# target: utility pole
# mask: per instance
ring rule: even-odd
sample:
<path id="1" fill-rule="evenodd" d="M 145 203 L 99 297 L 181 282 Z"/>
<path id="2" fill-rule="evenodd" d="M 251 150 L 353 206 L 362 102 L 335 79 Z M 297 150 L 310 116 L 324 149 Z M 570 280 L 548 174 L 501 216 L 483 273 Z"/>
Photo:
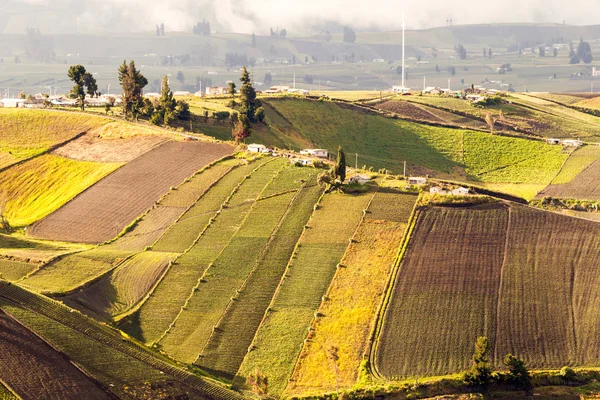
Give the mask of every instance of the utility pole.
<path id="1" fill-rule="evenodd" d="M 358 169 L 358 155 L 359 154 L 355 153 L 356 157 L 355 164 L 355 169 Z"/>
<path id="2" fill-rule="evenodd" d="M 403 175 L 406 179 L 406 161 L 404 161 L 404 171 Z"/>
<path id="3" fill-rule="evenodd" d="M 423 91 L 427 90 L 426 89 L 426 76 L 424 76 L 423 79 Z"/>
<path id="4" fill-rule="evenodd" d="M 293 87 L 295 90 L 296 86 L 296 73 L 294 73 L 293 76 Z"/>

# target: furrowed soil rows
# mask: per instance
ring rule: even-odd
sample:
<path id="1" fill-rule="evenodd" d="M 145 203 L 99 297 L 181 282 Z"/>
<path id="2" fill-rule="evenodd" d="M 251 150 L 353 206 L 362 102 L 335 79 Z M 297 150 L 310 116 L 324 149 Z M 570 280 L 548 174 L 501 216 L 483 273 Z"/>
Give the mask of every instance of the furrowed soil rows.
<path id="1" fill-rule="evenodd" d="M 600 366 L 600 357 L 597 351 L 600 341 L 600 328 L 597 310 L 600 305 L 600 279 L 597 272 L 598 260 L 600 256 L 600 224 L 580 219 L 523 207 L 513 207 L 512 212 L 508 251 L 504 268 L 501 299 L 499 307 L 500 319 L 497 349 L 497 363 L 508 352 L 521 355 L 530 368 L 559 368 L 565 365 L 575 365 Z"/>
<path id="2" fill-rule="evenodd" d="M 260 170 L 269 159 L 265 159 L 234 169 L 213 187 L 176 223 L 166 233 L 153 248 L 157 250 L 170 249 L 181 249 L 179 241 L 184 242 L 189 249 L 170 267 L 165 276 L 142 307 L 123 324 L 121 328 L 138 339 L 148 343 L 154 342 L 161 338 L 169 328 L 190 296 L 207 267 L 218 255 L 226 245 L 240 223 L 245 209 L 251 205 L 229 208 L 232 192 L 252 181 L 252 173 L 254 169 Z M 185 223 L 184 230 L 178 226 Z M 221 208 L 222 204 L 228 208 Z"/>
<path id="3" fill-rule="evenodd" d="M 126 312 L 140 301 L 156 283 L 170 263 L 177 255 L 172 253 L 164 253 L 148 251 L 136 255 L 119 266 L 97 282 L 75 294 L 67 297 L 64 301 L 68 305 L 92 316 L 104 319 L 109 319 Z"/>
<path id="4" fill-rule="evenodd" d="M 542 198 L 547 196 L 555 198 L 568 198 L 600 201 L 600 179 L 598 178 L 600 175 L 600 160 L 597 160 L 580 173 L 569 182 L 564 184 L 552 184 L 542 191 L 538 196 L 538 197 Z"/>
<path id="5" fill-rule="evenodd" d="M 18 394 L 23 400 L 80 398 L 93 399 L 111 399 L 97 385 L 74 366 L 67 361 L 62 355 L 5 313 L 0 309 L 0 351 L 3 355 L 0 359 L 0 369 L 2 373 L 2 380 Z"/>
<path id="6" fill-rule="evenodd" d="M 385 312 L 382 330 L 376 350 L 376 359 L 378 372 L 388 378 L 412 376 L 440 375 L 462 371 L 469 367 L 474 340 L 483 334 L 494 341 L 498 290 L 505 247 L 509 213 L 507 207 L 501 204 L 483 206 L 463 208 L 448 208 L 434 207 L 422 212 L 399 270 L 393 289 L 393 296 Z"/>
<path id="7" fill-rule="evenodd" d="M 242 291 L 237 295 L 237 299 L 227 311 L 203 352 L 196 362 L 199 366 L 231 376 L 237 372 L 248 350 L 284 272 L 296 244 L 313 210 L 314 205 L 322 193 L 322 189 L 316 185 L 316 177 L 312 176 L 307 182 L 291 205 L 288 212 L 266 251 L 259 260 L 255 272 L 251 275 Z"/>
<path id="8" fill-rule="evenodd" d="M 313 325 L 314 330 L 309 334 L 310 341 L 306 342 L 298 360 L 294 373 L 286 390 L 287 394 L 304 394 L 308 392 L 333 391 L 338 388 L 351 387 L 357 382 L 361 362 L 368 354 L 369 338 L 374 325 L 378 307 L 385 293 L 385 289 L 395 262 L 417 196 L 390 192 L 378 192 L 371 203 L 364 220 L 361 224 L 341 263 L 344 267 L 338 270 L 319 311 L 321 315 Z M 338 358 L 336 369 L 328 358 L 328 352 L 332 346 L 336 346 Z"/>
<path id="9" fill-rule="evenodd" d="M 0 307 L 29 329 L 42 337 L 55 348 L 64 353 L 90 376 L 103 384 L 105 388 L 121 399 L 160 398 L 177 398 L 229 400 L 242 399 L 237 394 L 177 367 L 149 350 L 126 339 L 117 331 L 99 324 L 77 312 L 51 300 L 26 291 L 17 286 L 0 282 Z"/>
<path id="10" fill-rule="evenodd" d="M 96 243 L 107 241 L 116 236 L 121 230 L 154 204 L 171 187 L 176 186 L 203 166 L 232 153 L 233 147 L 223 144 L 196 142 L 168 142 L 135 159 L 81 194 L 68 204 L 33 226 L 30 233 L 34 236 L 56 240 Z"/>
<path id="11" fill-rule="evenodd" d="M 324 196 L 298 242 L 295 252 L 265 317 L 256 335 L 251 349 L 246 356 L 234 383 L 241 386 L 249 373 L 258 367 L 269 377 L 271 394 L 278 394 L 282 392 L 292 372 L 297 358 L 312 321 L 340 261 L 354 233 L 373 194 L 350 195 L 331 193 Z"/>

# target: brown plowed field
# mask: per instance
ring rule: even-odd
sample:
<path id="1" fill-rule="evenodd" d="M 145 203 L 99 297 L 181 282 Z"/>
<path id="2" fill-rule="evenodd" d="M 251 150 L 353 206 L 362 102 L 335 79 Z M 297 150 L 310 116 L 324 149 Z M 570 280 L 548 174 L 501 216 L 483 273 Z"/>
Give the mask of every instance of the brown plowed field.
<path id="1" fill-rule="evenodd" d="M 54 153 L 63 157 L 81 161 L 108 162 L 128 162 L 151 150 L 151 149 L 168 140 L 166 136 L 154 135 L 143 135 L 127 138 L 113 138 L 111 139 L 99 138 L 97 134 L 91 132 L 55 150 Z"/>
<path id="2" fill-rule="evenodd" d="M 547 196 L 555 198 L 569 198 L 600 201 L 600 160 L 597 160 L 568 183 L 566 184 L 558 184 L 550 185 L 539 194 L 537 198 L 542 198 Z"/>
<path id="3" fill-rule="evenodd" d="M 96 384 L 66 360 L 64 356 L 55 350 L 12 318 L 0 310 L 0 371 L 2 371 L 2 380 L 24 400 L 55 399 L 59 400 L 70 399 L 111 399 Z"/>
<path id="4" fill-rule="evenodd" d="M 385 316 L 376 354 L 376 361 L 379 372 L 389 378 L 441 375 L 461 372 L 470 366 L 474 342 L 477 336 L 486 336 L 490 339 L 495 367 L 502 368 L 502 359 L 507 353 L 516 354 L 532 369 L 558 369 L 565 365 L 581 367 L 595 367 L 600 365 L 600 315 L 600 276 L 598 272 L 600 253 L 600 223 L 539 210 L 519 205 L 497 205 L 493 207 L 446 208 L 434 207 L 421 212 L 399 272 Z"/>
<path id="5" fill-rule="evenodd" d="M 410 103 L 406 101 L 397 101 L 391 100 L 377 105 L 377 108 L 395 113 L 405 117 L 415 119 L 428 121 L 441 123 L 445 121 L 444 120 L 414 104 Z"/>
<path id="6" fill-rule="evenodd" d="M 49 216 L 32 226 L 30 234 L 36 237 L 53 240 L 93 243 L 104 242 L 114 237 L 136 218 L 149 208 L 172 187 L 177 185 L 202 167 L 233 152 L 233 147 L 225 144 L 198 142 L 178 142 L 170 141 L 137 158 L 108 176 L 78 196 L 73 200 Z"/>

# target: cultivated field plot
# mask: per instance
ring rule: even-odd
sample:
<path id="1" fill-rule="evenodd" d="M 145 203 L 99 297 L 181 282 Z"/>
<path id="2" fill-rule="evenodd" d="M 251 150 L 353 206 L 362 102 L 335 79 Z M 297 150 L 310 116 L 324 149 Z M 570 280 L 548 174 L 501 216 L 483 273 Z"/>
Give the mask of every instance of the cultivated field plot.
<path id="1" fill-rule="evenodd" d="M 86 249 L 86 246 L 68 243 L 32 240 L 22 236 L 0 234 L 0 257 L 3 257 L 19 261 L 25 261 L 31 263 L 43 263 L 48 261 L 55 257 L 72 252 Z"/>
<path id="2" fill-rule="evenodd" d="M 0 307 L 29 329 L 41 337 L 79 366 L 90 376 L 103 384 L 105 388 L 121 399 L 160 398 L 177 398 L 230 400 L 242 398 L 236 394 L 174 366 L 147 349 L 128 340 L 115 330 L 99 324 L 77 312 L 51 300 L 26 291 L 17 286 L 0 282 Z"/>
<path id="3" fill-rule="evenodd" d="M 147 251 L 138 254 L 124 262 L 97 282 L 64 299 L 66 304 L 94 317 L 105 320 L 109 320 L 126 312 L 139 303 L 157 282 L 171 262 L 179 254 L 169 253 L 163 253 L 152 251 Z"/>
<path id="4" fill-rule="evenodd" d="M 440 375 L 460 372 L 470 365 L 474 342 L 477 336 L 484 335 L 490 339 L 496 368 L 500 368 L 505 353 L 517 354 L 524 359 L 528 366 L 536 369 L 559 368 L 565 365 L 598 367 L 600 360 L 597 351 L 600 332 L 597 310 L 600 305 L 599 280 L 596 267 L 600 251 L 600 223 L 516 205 L 497 204 L 463 208 L 430 208 L 422 211 L 397 277 L 376 350 L 377 369 L 381 375 L 391 378 Z"/>
<path id="5" fill-rule="evenodd" d="M 0 309 L 0 351 L 3 355 L 0 359 L 0 369 L 2 373 L 2 380 L 24 400 L 81 398 L 92 399 L 111 399 L 96 384 L 70 363 L 59 353 L 5 313 Z"/>
<path id="6" fill-rule="evenodd" d="M 227 245 L 229 240 L 238 228 L 249 205 L 242 207 L 228 208 L 233 195 L 246 184 L 250 184 L 253 175 L 262 169 L 269 159 L 263 159 L 234 169 L 215 185 L 185 214 L 165 234 L 152 249 L 159 251 L 178 249 L 185 252 L 172 266 L 148 299 L 136 313 L 131 316 L 120 328 L 138 339 L 151 344 L 160 339 L 169 328 L 196 287 L 209 264 L 214 260 Z M 181 224 L 186 224 L 182 230 Z"/>
<path id="7" fill-rule="evenodd" d="M 86 282 L 99 278 L 107 272 L 115 267 L 134 253 L 126 252 L 111 249 L 107 246 L 100 246 L 91 250 L 77 253 L 62 257 L 42 266 L 26 277 L 21 281 L 23 285 L 38 292 L 49 294 L 63 294 L 73 291 Z"/>
<path id="8" fill-rule="evenodd" d="M 231 377 L 237 372 L 245 356 L 280 281 L 298 240 L 313 210 L 314 205 L 322 193 L 322 188 L 316 185 L 316 176 L 313 175 L 307 182 L 291 203 L 283 220 L 265 250 L 258 259 L 254 270 L 236 296 L 236 301 L 230 303 L 227 310 L 219 322 L 218 329 L 213 332 L 209 341 L 195 364 L 218 373 Z M 305 175 L 308 170 L 294 168 Z"/>
<path id="9" fill-rule="evenodd" d="M 37 268 L 37 265 L 24 262 L 5 259 L 0 259 L 0 279 L 4 279 L 10 281 L 15 281 L 20 279 Z"/>
<path id="10" fill-rule="evenodd" d="M 538 194 L 539 199 L 547 196 L 555 198 L 565 198 L 600 201 L 600 159 L 598 159 L 573 178 L 567 183 L 553 183 Z"/>
<path id="11" fill-rule="evenodd" d="M 324 196 L 308 223 L 309 228 L 305 230 L 299 240 L 298 245 L 266 315 L 254 339 L 251 350 L 246 356 L 234 383 L 242 385 L 247 375 L 258 366 L 269 378 L 271 394 L 280 394 L 291 376 L 296 361 L 316 312 L 352 237 L 373 194 L 349 195 L 332 193 Z"/>
<path id="12" fill-rule="evenodd" d="M 0 173 L 0 187 L 1 195 L 6 197 L 7 201 L 5 215 L 11 225 L 15 227 L 26 226 L 42 218 L 56 210 L 83 191 L 122 165 L 118 163 L 100 163 L 76 161 L 53 155 L 43 155 L 12 167 Z"/>
<path id="13" fill-rule="evenodd" d="M 168 142 L 137 158 L 89 189 L 65 206 L 32 227 L 30 234 L 37 237 L 57 240 L 92 243 L 104 242 L 114 237 L 137 217 L 152 206 L 171 186 L 176 186 L 206 164 L 230 154 L 234 150 L 231 146 L 223 144 L 196 142 Z"/>
<path id="14" fill-rule="evenodd" d="M 250 179 L 244 182 L 232 197 L 227 206 L 235 209 L 236 205 L 242 206 L 236 210 L 241 218 L 234 226 L 235 231 L 228 238 L 227 243 L 217 255 L 211 259 L 197 287 L 192 293 L 168 333 L 159 343 L 166 352 L 178 360 L 189 363 L 194 363 L 226 308 L 253 269 L 259 256 L 265 249 L 270 237 L 280 222 L 294 196 L 294 192 L 259 200 L 262 196 L 263 191 L 271 185 L 286 163 L 284 159 L 276 159 L 253 173 Z M 187 255 L 193 254 L 191 250 Z"/>
<path id="15" fill-rule="evenodd" d="M 1 109 L 0 114 L 0 130 L 1 134 L 0 147 L 0 169 L 14 162 L 43 153 L 52 147 L 71 139 L 81 133 L 86 132 L 93 128 L 98 127 L 109 122 L 109 119 L 71 113 L 52 112 L 37 110 L 9 109 Z"/>
<path id="16" fill-rule="evenodd" d="M 417 196 L 390 192 L 377 192 L 370 205 L 365 219 L 361 224 L 341 263 L 344 267 L 338 270 L 326 295 L 327 299 L 319 309 L 320 316 L 313 325 L 314 330 L 309 334 L 310 341 L 306 342 L 298 360 L 291 380 L 286 390 L 286 394 L 305 394 L 312 391 L 316 393 L 335 390 L 339 387 L 352 387 L 357 381 L 361 362 L 368 356 L 369 338 L 373 328 L 378 308 L 381 303 L 390 274 L 395 263 L 400 245 Z M 334 367 L 328 355 L 332 346 L 336 346 L 339 359 Z"/>

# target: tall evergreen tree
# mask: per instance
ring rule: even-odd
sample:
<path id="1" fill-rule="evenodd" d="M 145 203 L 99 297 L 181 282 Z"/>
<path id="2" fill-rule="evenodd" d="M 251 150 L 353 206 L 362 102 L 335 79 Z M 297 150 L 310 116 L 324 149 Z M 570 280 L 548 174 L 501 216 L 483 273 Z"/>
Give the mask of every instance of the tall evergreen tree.
<path id="1" fill-rule="evenodd" d="M 93 96 L 96 94 L 98 87 L 95 79 L 92 74 L 87 72 L 84 66 L 80 65 L 70 66 L 68 72 L 68 76 L 75 84 L 71 92 L 73 93 L 83 112 L 85 109 L 85 102 L 86 94 Z"/>
<path id="2" fill-rule="evenodd" d="M 256 99 L 256 92 L 252 85 L 251 79 L 249 74 L 245 66 L 242 69 L 242 74 L 240 80 L 242 83 L 242 85 L 239 92 L 241 101 L 240 114 L 246 115 L 250 123 L 251 122 L 256 122 L 257 118 L 256 111 L 261 106 L 261 102 Z"/>
<path id="3" fill-rule="evenodd" d="M 158 112 L 160 113 L 160 121 L 166 125 L 168 125 L 176 116 L 176 109 L 177 103 L 173 96 L 173 93 L 169 86 L 168 76 L 164 76 L 162 82 L 161 96 L 159 100 Z"/>
<path id="4" fill-rule="evenodd" d="M 492 380 L 492 369 L 489 357 L 491 349 L 491 346 L 487 337 L 478 337 L 478 338 L 475 344 L 475 350 L 473 356 L 473 364 L 470 370 L 465 373 L 464 378 L 465 382 L 470 385 L 480 387 L 486 389 L 490 384 Z"/>
<path id="5" fill-rule="evenodd" d="M 341 184 L 345 181 L 346 175 L 346 164 L 345 153 L 340 145 L 338 148 L 338 152 L 336 164 L 335 169 L 335 177 L 340 180 Z"/>
<path id="6" fill-rule="evenodd" d="M 119 78 L 123 91 L 122 102 L 123 100 L 123 108 L 126 118 L 137 118 L 143 107 L 143 99 L 142 92 L 144 87 L 148 84 L 148 80 L 142 75 L 140 71 L 136 69 L 135 63 L 133 60 L 127 65 L 125 60 L 118 70 Z"/>

